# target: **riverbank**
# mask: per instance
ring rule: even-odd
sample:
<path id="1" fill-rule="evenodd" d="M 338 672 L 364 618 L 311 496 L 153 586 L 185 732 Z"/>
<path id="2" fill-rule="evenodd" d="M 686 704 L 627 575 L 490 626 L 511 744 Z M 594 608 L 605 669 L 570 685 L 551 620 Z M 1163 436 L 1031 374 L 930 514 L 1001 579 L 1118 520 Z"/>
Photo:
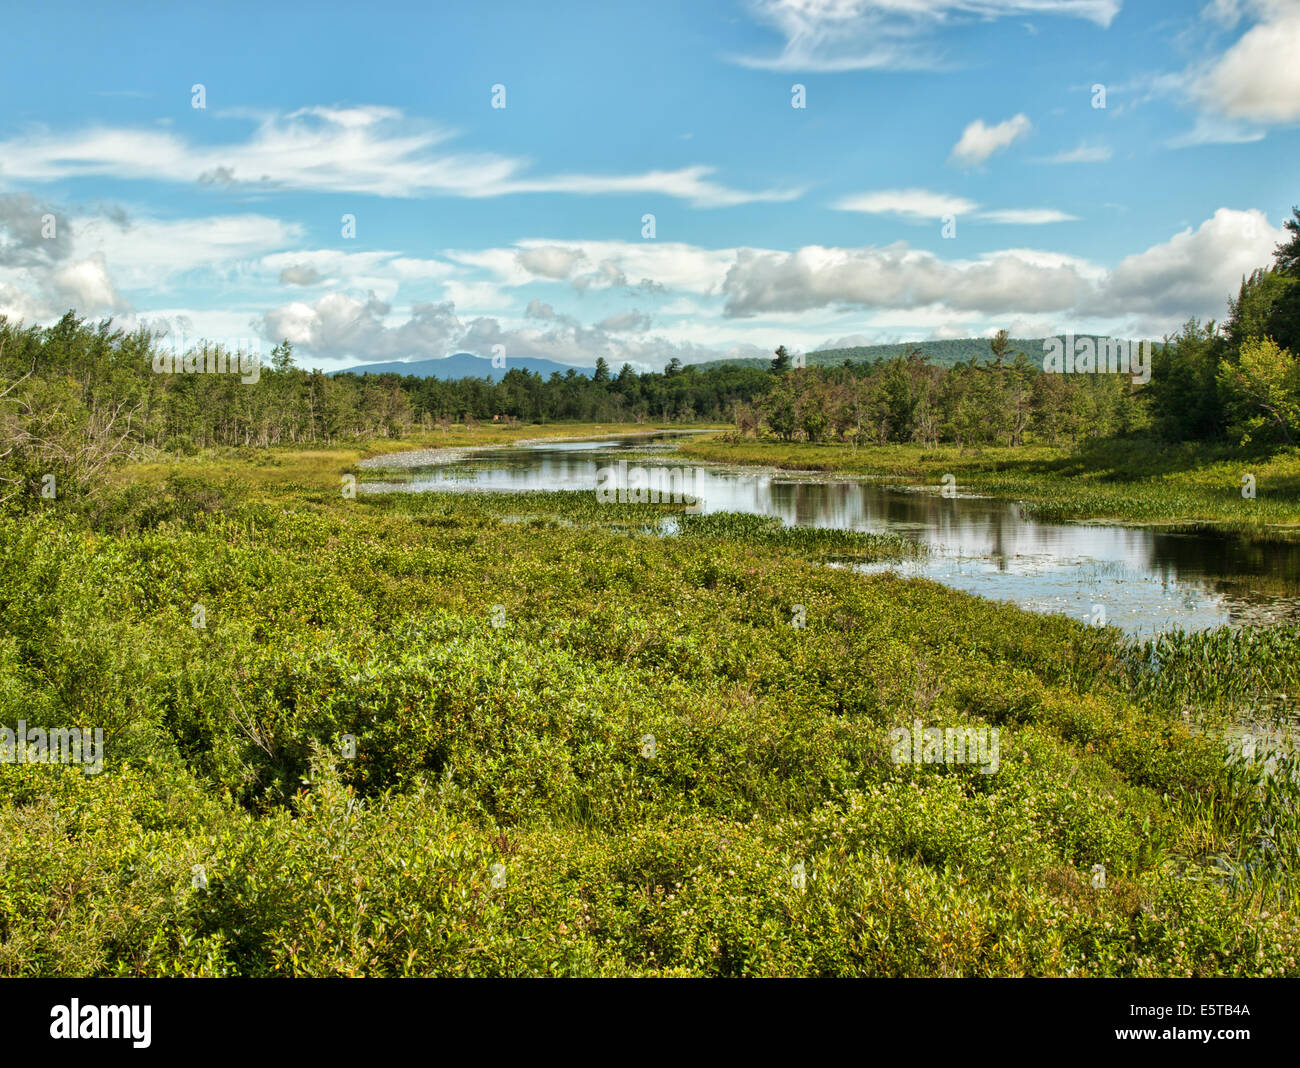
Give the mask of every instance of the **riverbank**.
<path id="1" fill-rule="evenodd" d="M 170 476 L 198 477 L 225 484 L 231 493 L 245 492 L 262 497 L 268 492 L 338 492 L 340 476 L 389 467 L 396 469 L 453 461 L 458 457 L 493 448 L 526 446 L 551 441 L 597 439 L 617 435 L 652 435 L 660 431 L 654 424 L 626 423 L 561 422 L 510 426 L 483 423 L 468 427 L 460 424 L 410 436 L 314 445 L 285 444 L 261 448 L 216 448 L 188 456 L 157 453 L 144 461 L 117 468 L 109 483 L 118 491 L 131 486 L 156 487 Z"/>
<path id="2" fill-rule="evenodd" d="M 1113 443 L 1076 453 L 1045 446 L 968 450 L 918 445 L 861 446 L 728 439 L 719 435 L 681 442 L 680 454 L 703 461 L 843 475 L 942 492 L 947 475 L 958 492 L 1021 501 L 1029 515 L 1051 521 L 1091 519 L 1182 528 L 1210 525 L 1247 532 L 1300 536 L 1300 450 L 1265 457 L 1237 455 L 1232 450 L 1190 446 L 1159 447 L 1147 442 Z M 1243 496 L 1243 487 L 1253 490 L 1254 497 Z"/>

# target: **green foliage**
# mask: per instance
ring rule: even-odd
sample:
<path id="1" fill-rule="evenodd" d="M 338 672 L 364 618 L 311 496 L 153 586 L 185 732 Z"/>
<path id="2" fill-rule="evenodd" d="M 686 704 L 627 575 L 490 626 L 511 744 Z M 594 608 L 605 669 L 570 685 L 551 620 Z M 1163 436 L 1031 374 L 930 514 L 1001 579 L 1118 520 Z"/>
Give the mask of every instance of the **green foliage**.
<path id="1" fill-rule="evenodd" d="M 1281 348 L 1270 338 L 1251 337 L 1242 344 L 1236 362 L 1225 361 L 1220 365 L 1219 388 L 1226 401 L 1233 432 L 1245 446 L 1259 440 L 1292 444 L 1300 430 L 1300 363 L 1293 354 Z"/>
<path id="2" fill-rule="evenodd" d="M 1164 646 L 1162 673 L 1115 634 L 885 575 L 869 577 L 815 561 L 898 554 L 902 542 L 849 532 L 791 529 L 755 517 L 594 506 L 590 494 L 336 496 L 313 489 L 254 491 L 276 468 L 263 458 L 190 466 L 150 502 L 132 498 L 92 529 L 73 503 L 0 523 L 0 724 L 95 724 L 106 728 L 106 770 L 0 764 L 0 973 L 14 975 L 1092 975 L 1296 974 L 1295 867 L 1276 847 L 1291 831 L 1295 797 L 1284 776 L 1247 781 L 1206 733 L 1188 732 L 1180 710 L 1230 660 L 1297 663 L 1290 646 Z M 1000 729 L 1001 767 L 893 764 L 887 731 L 913 721 Z M 1286 672 L 1236 678 L 1233 702 L 1293 682 Z M 1088 885 L 1097 863 L 1108 870 L 1105 890 Z M 1228 700 L 1205 693 L 1207 716 Z"/>

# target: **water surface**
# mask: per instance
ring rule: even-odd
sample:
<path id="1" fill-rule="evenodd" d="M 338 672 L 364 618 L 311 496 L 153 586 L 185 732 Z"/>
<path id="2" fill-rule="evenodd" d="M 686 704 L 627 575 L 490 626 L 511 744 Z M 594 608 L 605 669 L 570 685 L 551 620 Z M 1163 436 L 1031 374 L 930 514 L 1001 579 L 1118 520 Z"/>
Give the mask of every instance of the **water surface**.
<path id="1" fill-rule="evenodd" d="M 1300 618 L 1300 541 L 1250 539 L 1222 532 L 1179 533 L 1109 524 L 1041 522 L 1028 517 L 1018 503 L 971 496 L 958 487 L 958 497 L 946 498 L 931 489 L 888 487 L 864 480 L 690 463 L 666 457 L 680 431 L 477 451 L 454 464 L 414 468 L 398 481 L 364 483 L 367 491 L 505 491 L 596 490 L 599 470 L 625 463 L 629 472 L 682 467 L 702 513 L 730 511 L 778 517 L 785 524 L 902 535 L 924 545 L 928 552 L 914 559 L 857 566 L 867 572 L 890 570 L 1041 612 L 1062 612 L 1080 620 L 1109 623 L 1133 634 L 1147 635 L 1176 628 L 1199 630 L 1225 625 Z M 637 508 L 635 503 L 610 503 L 608 508 Z"/>

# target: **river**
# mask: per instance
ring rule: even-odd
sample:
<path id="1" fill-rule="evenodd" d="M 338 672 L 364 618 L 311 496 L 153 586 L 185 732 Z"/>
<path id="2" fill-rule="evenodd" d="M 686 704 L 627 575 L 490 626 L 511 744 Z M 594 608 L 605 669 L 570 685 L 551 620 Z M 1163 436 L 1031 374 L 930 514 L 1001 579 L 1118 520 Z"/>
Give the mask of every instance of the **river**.
<path id="1" fill-rule="evenodd" d="M 1088 622 L 1104 622 L 1136 635 L 1300 618 L 1300 541 L 1248 538 L 1216 530 L 1185 533 L 1093 522 L 1063 523 L 1033 520 L 1019 503 L 970 495 L 959 486 L 957 497 L 945 498 L 932 487 L 907 489 L 846 477 L 691 464 L 701 512 L 731 511 L 779 517 L 785 524 L 903 535 L 923 545 L 927 552 L 907 560 L 856 566 L 867 572 L 892 570 L 906 577 L 918 577 L 1039 612 L 1060 612 Z M 596 490 L 599 470 L 625 460 L 632 468 L 681 467 L 684 462 L 669 458 L 677 431 L 579 441 L 554 441 L 469 452 L 451 462 L 408 467 L 401 475 L 385 473 L 383 482 L 363 482 L 367 492 L 399 490 L 411 492 Z"/>

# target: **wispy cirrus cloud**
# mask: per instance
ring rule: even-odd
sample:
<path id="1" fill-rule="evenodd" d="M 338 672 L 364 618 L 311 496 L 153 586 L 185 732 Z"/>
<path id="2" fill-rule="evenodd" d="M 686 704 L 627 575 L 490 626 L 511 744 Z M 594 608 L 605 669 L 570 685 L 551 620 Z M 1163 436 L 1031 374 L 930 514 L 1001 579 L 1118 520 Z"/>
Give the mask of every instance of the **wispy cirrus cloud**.
<path id="1" fill-rule="evenodd" d="M 43 182 L 93 175 L 135 180 L 211 184 L 266 191 L 347 192 L 394 198 L 441 196 L 480 198 L 533 193 L 592 195 L 663 194 L 703 208 L 795 200 L 803 189 L 739 190 L 714 180 L 715 167 L 703 165 L 628 174 L 530 174 L 524 159 L 492 153 L 455 151 L 449 147 L 455 131 L 407 118 L 399 109 L 380 107 L 330 108 L 310 107 L 284 115 L 259 115 L 251 137 L 223 144 L 198 144 L 171 132 L 130 128 L 97 127 L 71 132 L 36 131 L 0 142 L 0 179 Z"/>
<path id="2" fill-rule="evenodd" d="M 917 219 L 940 219 L 948 215 L 966 214 L 978 208 L 976 202 L 960 197 L 937 193 L 921 189 L 904 189 L 900 190 L 884 190 L 844 197 L 831 205 L 838 210 L 876 214 L 888 214 Z"/>
<path id="3" fill-rule="evenodd" d="M 1264 139 L 1266 132 L 1260 128 L 1255 128 L 1236 122 L 1202 114 L 1198 115 L 1192 128 L 1165 140 L 1165 146 L 1171 148 L 1183 148 L 1211 144 L 1238 144 L 1256 142 Z"/>
<path id="4" fill-rule="evenodd" d="M 979 212 L 976 217 L 990 222 L 1019 225 L 1042 225 L 1061 222 L 1077 221 L 1078 217 L 1055 209 L 1037 208 L 1027 209 L 998 209 Z"/>
<path id="5" fill-rule="evenodd" d="M 1081 143 L 1073 149 L 1061 151 L 1051 156 L 1039 158 L 1035 162 L 1057 165 L 1063 165 L 1081 163 L 1097 163 L 1109 161 L 1113 154 L 1111 148 L 1105 145 L 1092 145 Z"/>
<path id="6" fill-rule="evenodd" d="M 995 223 L 1035 225 L 1077 220 L 1075 216 L 1054 209 L 1038 208 L 1003 209 L 981 209 L 978 203 L 966 198 L 919 189 L 885 190 L 846 196 L 831 204 L 834 209 L 872 214 L 884 214 L 919 220 L 941 220 L 949 217 L 966 216 Z"/>
<path id="7" fill-rule="evenodd" d="M 941 57 L 932 40 L 935 31 L 963 19 L 991 19 L 1020 16 L 1064 16 L 1084 19 L 1106 28 L 1120 10 L 1120 0 L 752 0 L 750 6 L 754 19 L 775 29 L 784 39 L 783 47 L 774 55 L 733 55 L 732 61 L 751 68 L 785 71 L 832 72 L 875 69 L 925 69 L 941 66 Z"/>

